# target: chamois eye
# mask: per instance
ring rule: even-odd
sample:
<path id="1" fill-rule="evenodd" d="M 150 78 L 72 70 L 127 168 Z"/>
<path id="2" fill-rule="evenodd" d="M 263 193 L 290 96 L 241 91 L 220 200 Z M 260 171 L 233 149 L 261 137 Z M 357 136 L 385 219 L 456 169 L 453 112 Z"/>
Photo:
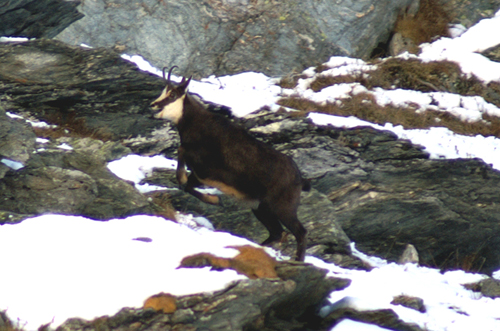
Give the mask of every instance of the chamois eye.
<path id="1" fill-rule="evenodd" d="M 177 97 L 177 93 L 173 91 L 172 91 L 169 96 L 170 99 L 175 99 Z"/>

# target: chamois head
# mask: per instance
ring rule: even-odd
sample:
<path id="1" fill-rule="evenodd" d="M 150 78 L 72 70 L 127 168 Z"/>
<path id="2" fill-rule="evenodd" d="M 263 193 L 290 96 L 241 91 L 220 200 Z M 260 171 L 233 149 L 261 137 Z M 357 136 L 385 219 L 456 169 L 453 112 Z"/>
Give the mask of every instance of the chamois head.
<path id="1" fill-rule="evenodd" d="M 155 110 L 160 110 L 153 116 L 156 118 L 169 120 L 177 124 L 182 116 L 183 108 L 183 103 L 186 96 L 187 90 L 191 77 L 187 79 L 183 77 L 181 82 L 177 84 L 172 83 L 170 79 L 172 70 L 177 66 L 172 66 L 169 71 L 167 79 L 165 76 L 165 68 L 163 68 L 163 77 L 167 82 L 166 86 L 159 97 L 151 103 L 151 107 Z"/>

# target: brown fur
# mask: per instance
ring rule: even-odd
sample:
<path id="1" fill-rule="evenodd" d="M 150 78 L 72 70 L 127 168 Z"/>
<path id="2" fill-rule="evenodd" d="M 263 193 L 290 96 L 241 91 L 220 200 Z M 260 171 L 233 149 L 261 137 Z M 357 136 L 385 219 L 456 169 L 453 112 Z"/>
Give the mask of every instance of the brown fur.
<path id="1" fill-rule="evenodd" d="M 179 118 L 167 114 L 164 110 L 178 99 L 184 97 L 182 113 L 176 124 L 179 132 L 181 143 L 178 155 L 177 179 L 181 185 L 185 185 L 185 191 L 205 202 L 215 204 L 219 203 L 219 197 L 198 192 L 195 188 L 205 184 L 213 186 L 228 194 L 247 201 L 258 201 L 260 205 L 252 212 L 266 227 L 271 235 L 261 244 L 268 245 L 281 239 L 283 230 L 282 224 L 290 230 L 297 240 L 297 260 L 304 261 L 306 246 L 306 231 L 297 218 L 297 210 L 300 200 L 300 192 L 309 188 L 307 182 L 303 181 L 296 165 L 292 159 L 251 136 L 245 129 L 235 124 L 225 117 L 210 112 L 186 92 L 190 79 L 182 81 L 177 87 L 170 83 L 170 72 L 166 90 L 173 92 L 161 94 L 169 95 L 170 100 L 159 98 L 151 104 L 158 109 L 157 118 Z M 187 177 L 185 165 L 192 171 Z"/>

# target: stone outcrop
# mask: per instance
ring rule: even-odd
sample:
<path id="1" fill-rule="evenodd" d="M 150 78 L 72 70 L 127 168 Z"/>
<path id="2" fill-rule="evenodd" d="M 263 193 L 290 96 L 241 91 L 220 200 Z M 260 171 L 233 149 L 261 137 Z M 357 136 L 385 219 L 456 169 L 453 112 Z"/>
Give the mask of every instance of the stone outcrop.
<path id="1" fill-rule="evenodd" d="M 352 2 L 340 2 L 320 0 L 292 1 L 251 1 L 245 0 L 231 1 L 209 0 L 200 1 L 148 0 L 137 2 L 112 2 L 104 0 L 82 2 L 79 9 L 86 17 L 75 23 L 58 35 L 58 39 L 74 45 L 83 43 L 96 47 L 110 47 L 128 54 L 140 54 L 157 67 L 178 65 L 185 76 L 205 77 L 212 74 L 221 75 L 249 71 L 262 72 L 271 76 L 281 76 L 293 71 L 300 72 L 305 68 L 323 63 L 334 55 L 344 55 L 366 59 L 380 42 L 386 42 L 399 13 L 418 0 L 363 0 Z"/>
<path id="2" fill-rule="evenodd" d="M 0 36 L 5 36 L 35 38 L 52 38 L 58 34 L 72 23 L 80 19 L 85 16 L 75 8 L 81 3 L 79 1 L 51 0 L 11 0 L 0 3 Z"/>
<path id="3" fill-rule="evenodd" d="M 112 317 L 107 316 L 90 321 L 79 319 L 70 319 L 57 328 L 58 331 L 99 330 L 124 330 L 128 329 L 145 330 L 225 330 L 229 331 L 246 330 L 284 330 L 310 329 L 312 322 L 316 321 L 315 312 L 331 291 L 340 290 L 348 286 L 350 281 L 345 279 L 325 277 L 326 271 L 301 263 L 282 263 L 275 267 L 279 278 L 273 279 L 263 279 L 239 281 L 220 291 L 210 294 L 200 294 L 177 297 L 175 311 L 171 313 L 165 313 L 151 309 L 124 309 Z"/>
<path id="4" fill-rule="evenodd" d="M 29 159 L 35 148 L 35 139 L 36 137 L 31 126 L 23 120 L 15 120 L 8 117 L 4 109 L 0 107 L 0 179 L 4 177 L 5 173 L 11 168 L 6 165 L 13 161 L 20 164 L 16 166 L 11 164 L 11 167 L 22 167 Z"/>

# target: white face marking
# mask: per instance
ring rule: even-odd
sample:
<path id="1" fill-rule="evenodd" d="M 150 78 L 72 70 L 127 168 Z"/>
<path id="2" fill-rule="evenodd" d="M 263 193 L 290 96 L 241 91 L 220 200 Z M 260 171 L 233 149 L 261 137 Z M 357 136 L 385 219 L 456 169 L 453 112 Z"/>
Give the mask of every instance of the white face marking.
<path id="1" fill-rule="evenodd" d="M 168 104 L 164 106 L 162 110 L 154 115 L 155 118 L 169 120 L 177 124 L 182 116 L 183 110 L 183 105 L 185 97 L 185 93 L 184 95 L 173 102 Z M 163 92 L 161 97 L 156 100 L 161 100 L 163 95 Z M 167 98 L 169 93 L 168 91 L 167 96 Z"/>
<path id="2" fill-rule="evenodd" d="M 168 91 L 167 93 L 167 87 L 165 87 L 162 92 L 160 96 L 154 101 L 150 104 L 152 105 L 166 98 L 170 95 L 171 91 Z M 158 109 L 158 106 L 154 105 L 156 106 L 153 106 L 153 109 Z"/>

